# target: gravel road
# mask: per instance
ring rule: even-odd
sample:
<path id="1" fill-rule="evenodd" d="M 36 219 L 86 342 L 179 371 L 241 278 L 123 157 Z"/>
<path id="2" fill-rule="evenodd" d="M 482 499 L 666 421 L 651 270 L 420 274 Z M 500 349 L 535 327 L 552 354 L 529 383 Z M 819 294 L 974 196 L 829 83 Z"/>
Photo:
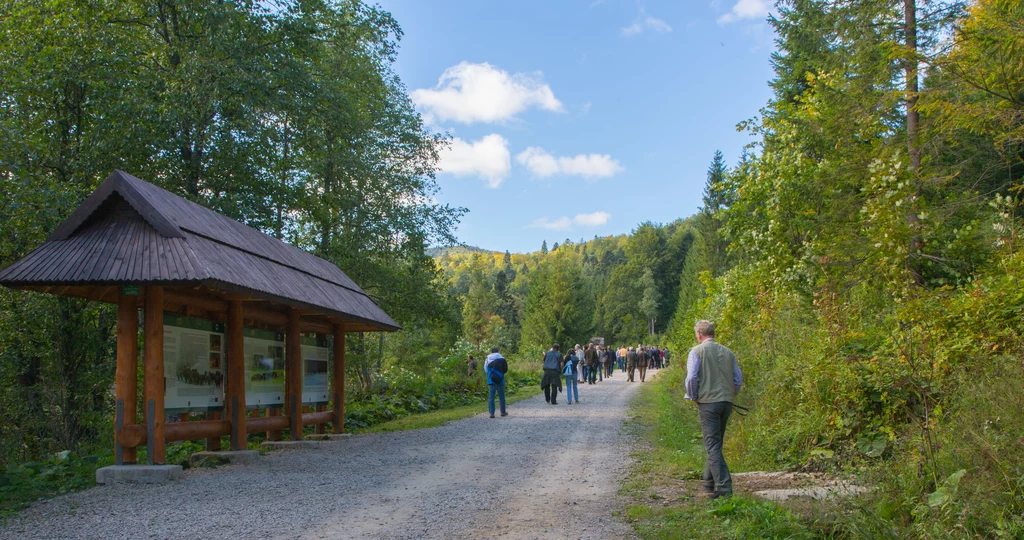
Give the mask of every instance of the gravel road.
<path id="1" fill-rule="evenodd" d="M 164 486 L 101 486 L 32 506 L 0 528 L 0 538 L 270 538 L 332 539 L 337 538 L 633 538 L 632 530 L 613 513 L 624 504 L 616 493 L 622 476 L 628 473 L 628 442 L 622 431 L 629 401 L 641 383 L 627 383 L 621 372 L 599 384 L 581 386 L 581 404 L 566 405 L 563 393 L 555 406 L 545 403 L 542 395 L 511 405 L 508 417 L 491 419 L 484 413 L 442 427 L 394 433 L 357 435 L 341 441 L 319 443 L 318 448 L 276 451 L 265 455 L 255 465 L 186 470 L 180 480 Z"/>

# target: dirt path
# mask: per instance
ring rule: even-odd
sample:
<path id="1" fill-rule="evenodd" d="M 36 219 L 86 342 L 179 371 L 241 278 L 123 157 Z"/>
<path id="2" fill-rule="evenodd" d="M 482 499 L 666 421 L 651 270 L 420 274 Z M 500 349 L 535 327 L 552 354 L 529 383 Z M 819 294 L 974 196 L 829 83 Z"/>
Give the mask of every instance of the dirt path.
<path id="1" fill-rule="evenodd" d="M 281 451 L 263 456 L 258 464 L 186 471 L 181 480 L 162 487 L 99 487 L 34 506 L 0 529 L 0 538 L 203 538 L 228 536 L 325 539 L 340 538 L 632 538 L 632 530 L 614 514 L 625 503 L 617 494 L 621 476 L 628 473 L 628 445 L 621 433 L 629 401 L 641 383 L 627 383 L 619 372 L 603 383 L 581 386 L 581 404 L 566 405 L 563 393 L 555 406 L 545 403 L 542 395 L 511 405 L 508 417 L 491 419 L 485 413 L 438 428 L 395 433 L 359 435 L 312 449 Z"/>

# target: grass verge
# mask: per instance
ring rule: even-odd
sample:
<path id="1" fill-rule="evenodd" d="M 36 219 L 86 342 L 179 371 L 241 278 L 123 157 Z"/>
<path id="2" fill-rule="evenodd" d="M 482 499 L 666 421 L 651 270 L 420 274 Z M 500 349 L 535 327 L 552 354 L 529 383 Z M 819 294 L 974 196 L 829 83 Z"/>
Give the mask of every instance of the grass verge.
<path id="1" fill-rule="evenodd" d="M 676 366 L 663 371 L 640 389 L 630 406 L 630 429 L 637 442 L 633 455 L 634 463 L 633 472 L 623 485 L 623 493 L 631 499 L 623 515 L 642 539 L 724 538 L 811 538 L 820 537 L 804 525 L 798 516 L 782 506 L 740 493 L 731 498 L 711 501 L 699 498 L 700 479 L 705 456 L 695 407 L 684 398 L 683 379 L 685 374 Z"/>
<path id="2" fill-rule="evenodd" d="M 452 422 L 478 414 L 487 410 L 486 400 L 482 403 L 476 403 L 450 408 L 415 414 L 364 428 L 351 430 L 352 433 L 363 433 L 388 432 L 410 430 L 442 426 Z M 522 387 L 516 394 L 506 395 L 506 406 L 535 396 L 538 392 L 531 392 Z"/>

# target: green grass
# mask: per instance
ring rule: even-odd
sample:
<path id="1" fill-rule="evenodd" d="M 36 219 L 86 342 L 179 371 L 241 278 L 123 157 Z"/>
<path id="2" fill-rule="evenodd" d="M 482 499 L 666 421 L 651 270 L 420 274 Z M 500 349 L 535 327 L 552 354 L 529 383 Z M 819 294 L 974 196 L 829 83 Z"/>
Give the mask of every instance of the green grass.
<path id="1" fill-rule="evenodd" d="M 354 433 L 391 432 L 436 427 L 440 426 L 487 411 L 486 400 L 485 402 L 460 406 L 448 409 L 437 410 L 428 412 L 415 414 L 369 427 L 350 431 Z M 539 392 L 531 392 L 522 387 L 516 394 L 506 395 L 506 406 L 535 396 Z"/>
<path id="2" fill-rule="evenodd" d="M 639 390 L 630 407 L 630 428 L 640 441 L 633 455 L 635 464 L 623 487 L 623 493 L 633 500 L 625 510 L 624 516 L 642 539 L 720 538 L 724 539 L 787 538 L 813 538 L 817 537 L 796 515 L 780 505 L 739 494 L 729 499 L 707 500 L 696 497 L 696 490 L 705 458 L 695 406 L 684 398 L 682 382 L 684 374 L 677 366 L 665 370 Z"/>

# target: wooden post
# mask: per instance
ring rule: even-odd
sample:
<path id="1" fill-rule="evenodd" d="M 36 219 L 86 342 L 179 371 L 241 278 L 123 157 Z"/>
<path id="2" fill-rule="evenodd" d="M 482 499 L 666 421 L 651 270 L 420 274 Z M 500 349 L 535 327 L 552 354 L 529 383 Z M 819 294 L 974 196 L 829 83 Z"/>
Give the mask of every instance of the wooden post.
<path id="1" fill-rule="evenodd" d="M 334 333 L 333 364 L 333 377 L 332 388 L 334 404 L 334 415 L 333 425 L 334 433 L 339 434 L 344 432 L 345 367 L 345 335 L 343 325 L 339 324 L 335 324 L 333 329 Z"/>
<path id="2" fill-rule="evenodd" d="M 319 423 L 315 425 L 315 434 L 326 434 L 326 428 L 325 423 Z M 326 412 L 326 404 L 317 404 L 314 408 L 316 412 Z"/>
<path id="3" fill-rule="evenodd" d="M 279 441 L 281 438 L 281 432 L 277 430 L 266 431 L 266 437 L 268 441 Z M 281 415 L 281 407 L 267 407 L 267 417 L 274 417 Z"/>
<path id="4" fill-rule="evenodd" d="M 135 447 L 123 447 L 117 440 L 123 426 L 137 424 L 137 391 L 138 353 L 138 314 L 137 296 L 128 296 L 122 292 L 119 298 L 118 309 L 115 389 L 116 402 L 115 427 L 115 464 L 119 465 L 136 463 L 137 455 Z"/>
<path id="5" fill-rule="evenodd" d="M 222 447 L 221 444 L 221 437 L 213 437 L 206 439 L 206 451 L 220 451 Z M 221 420 L 221 411 L 208 411 L 206 414 L 206 420 Z"/>
<path id="6" fill-rule="evenodd" d="M 164 434 L 165 418 L 164 406 L 165 390 L 163 349 L 164 345 L 163 312 L 163 286 L 147 286 L 145 302 L 144 339 L 144 410 L 146 420 L 147 438 L 147 464 L 164 464 L 166 460 L 166 447 Z"/>
<path id="7" fill-rule="evenodd" d="M 288 315 L 288 323 L 286 331 L 286 368 L 285 381 L 286 385 L 285 400 L 285 409 L 290 419 L 291 440 L 302 440 L 302 409 L 301 405 L 302 395 L 302 366 L 300 332 L 300 319 L 298 310 L 290 307 Z"/>
<path id="8" fill-rule="evenodd" d="M 243 321 L 243 307 L 240 299 L 230 299 L 227 316 L 226 385 L 226 393 L 225 400 L 231 426 L 231 439 L 230 448 L 234 451 L 247 449 L 245 381 Z"/>

